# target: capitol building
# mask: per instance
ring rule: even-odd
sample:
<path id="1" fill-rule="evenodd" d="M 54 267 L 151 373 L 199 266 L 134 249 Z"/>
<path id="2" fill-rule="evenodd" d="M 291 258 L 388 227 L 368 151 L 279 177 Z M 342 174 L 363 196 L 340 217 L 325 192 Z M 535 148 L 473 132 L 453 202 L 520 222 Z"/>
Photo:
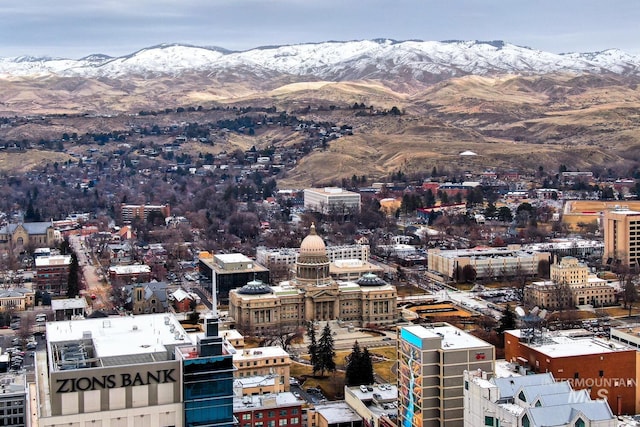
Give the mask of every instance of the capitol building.
<path id="1" fill-rule="evenodd" d="M 277 286 L 269 286 L 262 282 L 253 280 L 240 288 L 229 291 L 229 314 L 235 321 L 237 330 L 259 335 L 275 328 L 298 326 L 310 321 L 340 320 L 358 326 L 391 324 L 397 320 L 397 289 L 372 273 L 366 273 L 354 281 L 336 281 L 330 275 L 330 262 L 325 244 L 312 225 L 308 236 L 303 239 L 296 264 L 296 278 L 291 281 L 282 282 Z"/>

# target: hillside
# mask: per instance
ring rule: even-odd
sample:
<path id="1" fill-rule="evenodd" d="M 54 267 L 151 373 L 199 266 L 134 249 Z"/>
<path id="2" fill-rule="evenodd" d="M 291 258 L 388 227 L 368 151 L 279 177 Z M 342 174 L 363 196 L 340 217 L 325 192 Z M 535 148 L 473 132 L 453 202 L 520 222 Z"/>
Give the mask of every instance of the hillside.
<path id="1" fill-rule="evenodd" d="M 434 166 L 443 171 L 483 170 L 489 167 L 556 170 L 562 164 L 574 170 L 600 171 L 610 167 L 629 172 L 640 163 L 640 123 L 639 58 L 616 51 L 585 54 L 555 55 L 498 42 L 400 42 L 382 40 L 273 47 L 242 52 L 233 52 L 178 45 L 167 45 L 145 49 L 122 58 L 100 57 L 76 61 L 35 58 L 0 59 L 0 116 L 46 116 L 44 120 L 0 128 L 0 139 L 7 141 L 57 138 L 63 133 L 109 132 L 127 128 L 132 114 L 184 107 L 216 108 L 221 111 L 238 107 L 273 107 L 303 119 L 353 126 L 354 134 L 332 142 L 327 149 L 312 151 L 282 179 L 283 185 L 299 186 L 336 181 L 357 174 L 381 179 L 398 170 L 408 173 L 430 171 Z M 212 149 L 189 145 L 190 151 L 218 152 L 250 147 L 265 148 L 273 144 L 295 144 L 300 138 L 291 128 L 252 135 L 231 135 Z M 147 121 L 166 126 L 173 122 L 215 120 L 219 115 L 186 114 L 151 117 Z M 458 153 L 469 149 L 479 156 L 461 159 Z M 403 115 L 386 114 L 395 106 Z M 355 103 L 365 108 L 353 109 Z"/>

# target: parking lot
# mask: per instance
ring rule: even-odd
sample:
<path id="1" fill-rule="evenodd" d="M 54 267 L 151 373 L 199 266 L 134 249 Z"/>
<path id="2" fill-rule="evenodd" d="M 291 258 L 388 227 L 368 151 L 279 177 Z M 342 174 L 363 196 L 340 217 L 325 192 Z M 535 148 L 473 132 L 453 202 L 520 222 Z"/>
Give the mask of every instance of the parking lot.
<path id="1" fill-rule="evenodd" d="M 13 371 L 18 372 L 23 370 L 27 372 L 32 372 L 35 370 L 34 363 L 35 352 L 44 348 L 46 346 L 42 337 L 34 336 L 24 339 L 15 334 L 15 331 L 5 330 L 7 332 L 11 331 L 11 333 L 5 333 L 0 336 L 0 348 L 2 349 L 0 355 L 0 371 Z"/>
<path id="2" fill-rule="evenodd" d="M 322 393 L 320 389 L 313 387 L 309 387 L 304 389 L 299 385 L 290 384 L 290 391 L 299 399 L 305 400 L 310 403 L 318 403 L 326 401 L 326 397 Z"/>

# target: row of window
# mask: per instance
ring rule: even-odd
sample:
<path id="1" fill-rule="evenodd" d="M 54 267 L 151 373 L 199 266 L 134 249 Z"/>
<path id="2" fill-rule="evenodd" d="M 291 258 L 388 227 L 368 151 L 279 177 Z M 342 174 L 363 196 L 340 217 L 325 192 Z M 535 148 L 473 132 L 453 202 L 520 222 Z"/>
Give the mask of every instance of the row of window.
<path id="1" fill-rule="evenodd" d="M 279 409 L 279 416 L 286 416 L 289 414 L 289 409 Z M 273 418 L 277 415 L 275 410 L 271 410 L 266 413 L 267 418 Z M 265 412 L 263 411 L 261 412 L 255 412 L 255 419 L 263 419 Z M 251 413 L 246 413 L 242 415 L 242 420 L 251 420 Z M 298 408 L 292 408 L 290 411 L 290 415 L 297 415 L 299 411 Z"/>

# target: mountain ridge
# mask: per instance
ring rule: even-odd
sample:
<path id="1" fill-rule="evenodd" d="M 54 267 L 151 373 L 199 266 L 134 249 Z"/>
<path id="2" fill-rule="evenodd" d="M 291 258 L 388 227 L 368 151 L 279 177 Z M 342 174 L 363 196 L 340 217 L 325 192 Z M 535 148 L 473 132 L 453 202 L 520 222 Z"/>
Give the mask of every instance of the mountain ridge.
<path id="1" fill-rule="evenodd" d="M 515 45 L 501 40 L 485 41 L 451 40 L 438 42 L 409 40 L 374 39 L 370 40 L 336 41 L 259 47 L 243 51 L 233 51 L 218 47 L 207 47 L 176 43 L 167 43 L 143 48 L 129 54 L 115 57 L 96 53 L 79 59 L 20 56 L 0 59 L 0 78 L 56 76 L 62 77 L 117 78 L 130 75 L 147 76 L 179 76 L 189 72 L 206 73 L 210 75 L 286 75 L 324 79 L 334 81 L 372 79 L 432 82 L 456 76 L 514 74 L 527 75 L 566 72 L 629 75 L 640 76 L 640 56 L 629 54 L 616 48 L 595 52 L 557 54 Z"/>

